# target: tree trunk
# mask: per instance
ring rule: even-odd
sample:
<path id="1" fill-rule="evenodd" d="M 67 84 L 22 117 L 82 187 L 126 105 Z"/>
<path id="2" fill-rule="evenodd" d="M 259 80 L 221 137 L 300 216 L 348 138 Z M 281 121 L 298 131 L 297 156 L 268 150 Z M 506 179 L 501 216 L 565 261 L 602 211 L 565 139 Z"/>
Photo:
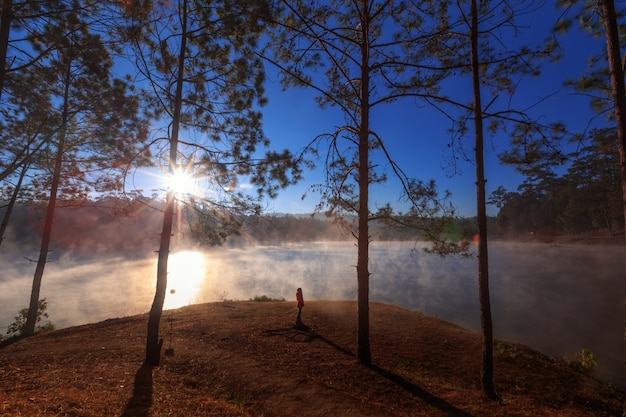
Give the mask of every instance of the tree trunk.
<path id="1" fill-rule="evenodd" d="M 363 22 L 362 26 L 361 55 L 361 76 L 360 97 L 361 101 L 360 110 L 361 115 L 359 134 L 359 183 L 358 232 L 357 274 L 358 294 L 358 347 L 357 360 L 363 364 L 371 364 L 369 309 L 369 270 L 368 266 L 369 260 L 369 208 L 368 204 L 369 194 L 369 85 L 368 48 L 369 44 L 368 33 L 368 22 Z M 362 8 L 366 10 L 367 2 L 363 1 Z"/>
<path id="2" fill-rule="evenodd" d="M 622 187 L 622 199 L 624 211 L 624 220 L 626 225 L 626 95 L 624 76 L 624 71 L 621 65 L 621 57 L 619 39 L 619 34 L 615 9 L 614 0 L 602 0 L 602 6 L 606 35 L 607 50 L 614 103 L 614 109 L 617 127 L 617 134 L 619 146 L 620 164 Z M 625 237 L 626 235 L 626 227 L 625 228 Z"/>
<path id="3" fill-rule="evenodd" d="M 175 201 L 174 191 L 169 187 L 167 191 L 166 203 L 158 256 L 156 287 L 155 295 L 149 315 L 148 321 L 146 345 L 146 355 L 145 364 L 152 366 L 159 366 L 161 354 L 162 339 L 159 339 L 159 331 L 160 323 L 167 285 L 168 263 L 171 236 L 173 221 L 173 216 Z"/>
<path id="4" fill-rule="evenodd" d="M 162 341 L 159 337 L 159 329 L 167 285 L 168 263 L 175 205 L 175 191 L 170 183 L 168 185 L 163 224 L 159 247 L 155 295 L 151 309 L 149 313 L 146 344 L 146 354 L 145 363 L 151 366 L 159 366 L 161 354 Z M 169 153 L 169 175 L 174 176 L 177 164 L 177 152 L 182 102 L 182 94 L 184 75 L 184 68 L 186 48 L 187 18 L 187 0 L 182 2 L 182 36 L 179 56 L 171 137 Z"/>
<path id="5" fill-rule="evenodd" d="M 476 0 L 471 0 L 471 10 L 472 18 L 470 40 L 471 48 L 472 73 L 474 108 L 476 175 L 478 233 L 478 267 L 479 297 L 481 316 L 481 325 L 483 338 L 481 383 L 484 394 L 491 399 L 497 398 L 493 381 L 493 336 L 489 289 L 488 256 L 487 233 L 486 199 L 484 167 L 483 121 L 481 98 L 478 50 L 478 16 Z"/>
<path id="6" fill-rule="evenodd" d="M 38 261 L 33 279 L 31 294 L 27 318 L 24 328 L 23 335 L 29 336 L 34 334 L 39 304 L 39 298 L 42 279 L 48 255 L 56 206 L 58 188 L 61 180 L 61 176 L 64 152 L 65 152 L 65 139 L 68 120 L 69 104 L 69 90 L 71 79 L 71 64 L 68 63 L 65 76 L 65 86 L 63 102 L 62 127 L 59 132 L 59 139 L 56 156 L 49 199 L 47 207 Z"/>
<path id="7" fill-rule="evenodd" d="M 619 32 L 614 2 L 613 0 L 602 0 L 601 4 L 604 21 L 606 37 L 607 52 L 614 103 L 614 109 L 617 127 L 617 134 L 619 147 L 621 180 L 622 186 L 622 199 L 624 215 L 624 233 L 626 237 L 626 93 L 624 77 L 624 70 L 621 65 L 621 56 L 619 40 Z M 623 416 L 626 417 L 626 399 L 623 406 Z M 626 343 L 626 322 L 625 320 L 624 335 L 624 339 Z"/>
<path id="8" fill-rule="evenodd" d="M 29 164 L 22 167 L 19 178 L 11 197 L 6 210 L 3 216 L 2 222 L 0 225 L 0 246 L 4 239 L 4 235 L 8 226 L 9 221 L 18 195 L 21 188 L 21 185 L 28 169 Z"/>
<path id="9" fill-rule="evenodd" d="M 6 58 L 8 47 L 10 32 L 10 27 L 12 19 L 12 0 L 3 0 L 2 7 L 2 13 L 0 19 L 0 95 L 0 99 L 2 96 L 4 82 L 7 70 L 6 63 Z"/>

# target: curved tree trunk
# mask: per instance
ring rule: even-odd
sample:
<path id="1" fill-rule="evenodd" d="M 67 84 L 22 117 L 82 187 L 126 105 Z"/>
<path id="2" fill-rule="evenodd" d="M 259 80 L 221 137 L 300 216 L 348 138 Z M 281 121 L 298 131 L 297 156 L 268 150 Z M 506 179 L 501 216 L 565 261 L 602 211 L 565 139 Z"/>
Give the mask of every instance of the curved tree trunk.
<path id="1" fill-rule="evenodd" d="M 49 250 L 57 198 L 58 189 L 61 179 L 62 166 L 65 149 L 66 129 L 68 121 L 69 103 L 69 89 L 71 81 L 71 65 L 68 63 L 65 78 L 65 86 L 63 102 L 62 127 L 59 132 L 59 139 L 55 159 L 55 163 L 49 199 L 47 207 L 38 261 L 34 275 L 27 318 L 24 328 L 23 335 L 29 336 L 34 334 L 37 320 L 37 316 L 39 305 L 39 299 L 41 284 Z"/>
<path id="2" fill-rule="evenodd" d="M 147 331 L 145 364 L 157 367 L 160 363 L 162 341 L 159 337 L 159 328 L 167 287 L 168 263 L 175 205 L 175 190 L 168 184 L 162 231 L 158 255 L 158 259 L 155 296 L 149 314 Z M 182 103 L 182 94 L 184 75 L 184 68 L 186 48 L 186 39 L 187 1 L 183 0 L 182 5 L 182 36 L 179 56 L 174 109 L 172 121 L 172 131 L 170 140 L 169 159 L 169 175 L 174 176 L 177 163 L 178 138 Z"/>

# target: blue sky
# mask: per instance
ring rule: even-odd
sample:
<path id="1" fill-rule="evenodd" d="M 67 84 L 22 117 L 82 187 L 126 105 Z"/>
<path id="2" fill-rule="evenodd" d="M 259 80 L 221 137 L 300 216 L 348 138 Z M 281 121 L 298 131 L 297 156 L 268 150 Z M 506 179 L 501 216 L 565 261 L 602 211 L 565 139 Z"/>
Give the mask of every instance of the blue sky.
<path id="1" fill-rule="evenodd" d="M 411 99 L 384 106 L 377 106 L 371 115 L 373 128 L 383 139 L 392 157 L 409 176 L 426 181 L 434 178 L 440 191 L 449 190 L 452 195 L 451 200 L 460 216 L 473 216 L 476 212 L 475 168 L 473 163 L 459 159 L 456 166 L 457 174 L 451 175 L 449 161 L 452 155 L 448 147 L 450 122 L 438 112 L 424 105 L 417 106 Z M 582 131 L 593 116 L 587 98 L 562 88 L 563 81 L 577 77 L 585 71 L 588 58 L 604 49 L 604 39 L 592 39 L 586 34 L 575 30 L 559 38 L 564 58 L 555 63 L 545 63 L 541 77 L 527 79 L 520 85 L 514 98 L 516 108 L 525 107 L 549 95 L 551 96 L 532 109 L 535 115 L 540 115 L 544 122 L 563 121 L 570 131 Z M 320 109 L 314 101 L 315 93 L 309 89 L 295 88 L 283 92 L 274 78 L 270 75 L 266 88 L 269 104 L 262 109 L 265 134 L 271 140 L 271 148 L 279 150 L 285 148 L 297 152 L 319 134 L 332 132 L 344 119 L 336 109 Z M 307 198 L 301 199 L 311 185 L 322 183 L 324 179 L 323 169 L 304 172 L 304 181 L 283 191 L 277 199 L 267 201 L 266 212 L 293 213 L 312 213 L 319 197 L 312 192 Z M 506 148 L 509 139 L 503 133 L 495 137 L 486 137 L 485 165 L 488 195 L 500 185 L 513 192 L 524 179 L 512 167 L 499 165 L 497 153 Z M 543 9 L 528 16 L 525 23 L 531 28 L 521 40 L 530 42 L 545 38 L 556 14 L 552 4 L 547 4 Z M 372 210 L 387 203 L 397 204 L 400 194 L 399 183 L 390 177 L 389 183 L 372 187 L 370 206 Z M 454 89 L 465 89 L 462 93 L 470 98 L 471 88 L 469 83 L 455 82 Z M 147 190 L 154 187 L 145 183 L 141 176 L 136 176 L 137 185 Z M 468 135 L 466 149 L 471 152 L 473 137 Z M 497 214 L 497 208 L 488 206 L 488 214 Z M 601 116 L 595 123 L 607 123 Z M 483 103 L 489 101 L 491 97 L 483 96 Z"/>
<path id="2" fill-rule="evenodd" d="M 449 176 L 450 169 L 446 167 L 451 156 L 448 146 L 449 140 L 449 122 L 437 112 L 424 106 L 417 107 L 410 99 L 382 107 L 377 107 L 372 114 L 373 129 L 383 137 L 392 156 L 409 176 L 425 180 L 435 179 L 440 190 L 448 189 L 452 194 L 452 201 L 461 216 L 473 216 L 476 212 L 475 166 L 470 162 L 459 160 L 457 167 L 459 174 Z M 593 115 L 590 109 L 588 99 L 562 88 L 563 81 L 568 78 L 575 78 L 585 71 L 588 58 L 601 51 L 604 46 L 604 39 L 592 39 L 583 33 L 575 31 L 559 38 L 563 51 L 563 58 L 556 63 L 546 64 L 540 77 L 526 79 L 513 99 L 523 107 L 553 93 L 549 98 L 533 109 L 534 113 L 542 116 L 543 121 L 563 121 L 570 131 L 582 131 Z M 274 148 L 287 147 L 296 151 L 318 134 L 332 131 L 343 121 L 336 111 L 319 109 L 314 101 L 314 92 L 300 88 L 282 92 L 278 86 L 270 80 L 267 86 L 269 103 L 264 109 L 264 129 Z M 500 185 L 514 192 L 523 179 L 512 167 L 499 165 L 497 153 L 506 147 L 508 139 L 504 133 L 494 137 L 487 137 L 485 158 L 488 195 Z M 310 185 L 324 181 L 321 169 L 313 172 L 305 172 L 305 180 L 300 184 L 283 191 L 278 199 L 269 201 L 268 212 L 311 213 L 318 200 L 314 193 L 302 201 L 302 196 Z M 400 195 L 399 185 L 392 179 L 384 186 L 378 186 L 371 191 L 371 209 L 386 203 L 396 203 Z M 539 14 L 541 21 L 532 22 L 534 33 L 540 38 L 544 37 L 550 21 L 548 16 Z M 497 208 L 488 206 L 488 213 L 497 214 Z M 602 117 L 595 123 L 606 123 Z M 473 137 L 468 137 L 463 140 L 473 141 Z M 468 95 L 472 86 L 467 84 Z M 483 103 L 491 98 L 484 96 Z"/>

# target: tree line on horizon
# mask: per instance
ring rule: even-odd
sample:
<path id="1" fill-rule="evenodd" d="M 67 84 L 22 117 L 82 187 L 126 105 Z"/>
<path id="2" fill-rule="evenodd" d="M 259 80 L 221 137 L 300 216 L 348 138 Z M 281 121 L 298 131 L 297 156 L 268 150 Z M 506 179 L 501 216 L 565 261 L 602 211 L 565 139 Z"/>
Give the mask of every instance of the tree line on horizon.
<path id="1" fill-rule="evenodd" d="M 51 259 L 69 253 L 76 259 L 112 256 L 122 256 L 131 258 L 151 256 L 155 248 L 164 200 L 152 200 L 148 203 L 144 200 L 136 201 L 109 197 L 104 199 L 84 201 L 81 205 L 72 204 L 57 208 L 52 244 L 55 248 Z M 338 224 L 324 215 L 284 213 L 241 217 L 237 218 L 238 226 L 227 230 L 222 228 L 223 236 L 217 236 L 220 229 L 214 225 L 202 226 L 202 219 L 192 207 L 185 207 L 176 216 L 181 216 L 181 230 L 174 232 L 183 237 L 179 246 L 209 250 L 213 246 L 224 245 L 228 246 L 323 241 L 349 241 L 353 238 Z M 40 231 L 37 226 L 42 222 L 42 208 L 18 204 L 14 209 L 11 225 L 5 232 L 4 251 L 21 256 L 29 257 L 40 237 Z M 410 230 L 391 228 L 383 223 L 377 223 L 372 226 L 372 232 L 379 241 L 417 241 L 424 238 Z M 450 239 L 470 239 L 476 234 L 474 218 L 458 218 L 451 221 L 445 232 Z M 495 227 L 495 217 L 491 217 L 489 227 Z M 4 214 L 5 209 L 0 208 L 0 215 Z"/>
<path id="2" fill-rule="evenodd" d="M 496 225 L 494 232 L 500 235 L 540 234 L 545 235 L 562 235 L 584 233 L 597 233 L 609 236 L 624 235 L 623 205 L 621 198 L 620 159 L 615 130 L 609 128 L 592 130 L 586 144 L 567 156 L 570 163 L 566 171 L 560 174 L 556 171 L 557 165 L 552 165 L 541 159 L 521 171 L 525 178 L 516 191 L 508 191 L 500 186 L 490 196 L 489 202 L 498 208 Z"/>
<path id="3" fill-rule="evenodd" d="M 65 230 L 53 227 L 61 221 L 62 204 L 86 202 L 93 195 L 123 197 L 128 174 L 140 167 L 162 167 L 170 179 L 187 172 L 209 178 L 206 196 L 190 196 L 190 234 L 204 243 L 220 243 L 244 229 L 243 219 L 260 218 L 262 197 L 275 197 L 280 189 L 300 181 L 304 170 L 321 164 L 325 173 L 324 182 L 309 187 L 320 198 L 315 211 L 326 215 L 357 244 L 356 272 L 358 309 L 357 358 L 364 365 L 372 362 L 369 340 L 369 243 L 384 236 L 381 227 L 429 240 L 429 251 L 442 256 L 464 254 L 467 248 L 459 243 L 468 231 L 458 219 L 448 193 L 439 191 L 434 181 L 412 176 L 389 152 L 389 139 L 378 134 L 375 114 L 382 106 L 400 101 L 436 109 L 450 122 L 447 144 L 454 157 L 471 161 L 475 167 L 477 217 L 472 227 L 478 236 L 477 270 L 483 340 L 481 382 L 486 397 L 498 399 L 493 380 L 493 342 L 488 273 L 488 200 L 500 207 L 496 225 L 500 232 L 575 230 L 587 227 L 618 231 L 626 217 L 626 145 L 626 103 L 621 55 L 621 10 L 616 12 L 614 0 L 596 2 L 560 0 L 561 12 L 546 30 L 546 39 L 525 41 L 520 35 L 531 29 L 519 21 L 539 12 L 544 4 L 524 1 L 394 1 L 204 0 L 91 2 L 78 0 L 3 0 L 0 29 L 0 181 L 9 184 L 0 240 L 19 201 L 41 202 L 40 241 L 24 334 L 34 334 L 42 278 L 53 243 L 59 242 Z M 578 81 L 564 80 L 564 89 L 589 96 L 595 119 L 605 117 L 618 128 L 572 133 L 563 123 L 533 112 L 534 103 L 517 105 L 515 95 L 560 56 L 558 37 L 578 23 L 592 35 L 606 37 L 606 48 L 589 52 L 590 66 Z M 307 143 L 294 145 L 294 149 L 273 150 L 263 132 L 262 108 L 265 103 L 266 66 L 274 69 L 282 88 L 303 87 L 315 92 L 318 105 L 338 110 L 343 120 L 339 126 L 320 126 Z M 148 317 L 145 364 L 158 367 L 161 356 L 159 332 L 176 209 L 181 198 L 170 185 L 157 215 L 163 217 L 153 235 L 158 255 L 155 297 Z M 491 137 L 509 144 L 499 158 L 525 175 L 526 181 L 515 193 L 500 188 L 488 199 L 485 193 L 485 139 Z M 370 186 L 393 180 L 400 184 L 404 213 L 389 205 L 373 209 L 370 205 Z M 577 155 L 566 155 L 561 148 L 567 140 L 578 143 Z M 292 234 L 292 217 L 270 219 Z M 571 170 L 559 177 L 557 168 L 569 159 Z M 256 189 L 250 193 L 237 186 L 244 180 Z M 259 220 L 256 233 L 270 233 Z M 452 81 L 456 89 L 443 88 Z"/>
<path id="4" fill-rule="evenodd" d="M 551 177 L 550 184 L 541 185 L 542 194 L 525 195 L 520 192 L 506 192 L 502 187 L 490 195 L 490 204 L 502 205 L 498 212 L 488 217 L 488 227 L 492 237 L 513 239 L 530 235 L 557 236 L 580 233 L 611 236 L 619 234 L 621 219 L 618 204 L 614 208 L 610 233 L 606 226 L 601 195 L 616 203 L 615 182 L 604 182 L 601 176 L 590 176 L 570 171 L 562 177 Z M 67 254 L 80 258 L 92 258 L 102 256 L 122 256 L 131 258 L 149 256 L 154 252 L 164 200 L 155 198 L 148 200 L 142 197 L 137 200 L 109 197 L 96 200 L 86 200 L 79 204 L 75 201 L 57 209 L 52 244 L 55 248 L 52 258 Z M 332 219 L 321 214 L 307 213 L 269 213 L 256 216 L 242 216 L 229 222 L 237 221 L 237 227 L 217 227 L 216 223 L 203 225 L 203 217 L 193 206 L 183 206 L 182 211 L 175 216 L 181 216 L 181 230 L 174 232 L 183 236 L 183 245 L 210 250 L 210 246 L 223 245 L 229 246 L 322 241 L 351 241 L 351 235 Z M 14 209 L 11 224 L 4 234 L 5 250 L 28 257 L 41 235 L 37 227 L 43 220 L 43 206 L 19 204 Z M 442 232 L 447 239 L 456 241 L 471 240 L 477 234 L 476 217 L 460 216 L 449 220 Z M 373 222 L 370 231 L 377 241 L 421 241 L 426 238 L 413 230 L 391 227 L 383 222 Z M 594 198 L 591 202 L 578 206 L 582 209 L 573 229 L 566 227 L 560 219 L 572 219 L 571 208 L 581 198 Z M 561 210 L 546 210 L 555 203 L 548 196 L 561 195 Z M 531 213 L 541 214 L 540 222 L 532 219 Z M 582 175 L 588 180 L 570 182 Z M 590 187 L 595 187 L 595 195 L 587 194 Z M 590 214 L 598 214 L 595 223 Z M 1 217 L 7 208 L 0 208 Z M 592 158 L 596 163 L 600 158 Z M 0 194 L 0 202 L 5 200 Z"/>

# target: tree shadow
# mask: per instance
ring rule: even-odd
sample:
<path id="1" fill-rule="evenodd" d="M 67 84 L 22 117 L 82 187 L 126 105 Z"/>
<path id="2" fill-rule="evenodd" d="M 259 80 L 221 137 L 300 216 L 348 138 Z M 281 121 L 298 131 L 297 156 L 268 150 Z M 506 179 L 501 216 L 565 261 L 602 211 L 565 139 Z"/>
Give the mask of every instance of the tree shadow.
<path id="1" fill-rule="evenodd" d="M 401 376 L 372 364 L 366 366 L 398 385 L 412 395 L 419 398 L 428 404 L 444 412 L 449 416 L 462 417 L 473 417 L 473 415 L 463 410 L 458 408 L 444 400 L 428 392 L 411 382 Z"/>
<path id="2" fill-rule="evenodd" d="M 152 402 L 153 390 L 152 366 L 144 362 L 135 375 L 134 384 L 133 395 L 127 404 L 121 416 L 122 417 L 147 417 Z"/>
<path id="3" fill-rule="evenodd" d="M 440 410 L 450 416 L 457 417 L 474 417 L 473 415 L 432 394 L 396 373 L 383 369 L 376 365 L 370 364 L 365 366 L 392 382 L 415 397 L 420 399 L 431 406 Z M 306 328 L 299 326 L 295 326 L 290 328 L 286 328 L 266 330 L 264 333 L 270 336 L 285 336 L 291 340 L 299 336 L 297 335 L 305 336 L 305 340 L 298 340 L 308 342 L 316 339 L 351 357 L 356 357 L 355 353 L 345 348 L 326 338 L 310 328 Z"/>
<path id="4" fill-rule="evenodd" d="M 394 383 L 415 397 L 419 398 L 426 403 L 446 413 L 447 415 L 457 417 L 473 417 L 473 415 L 465 411 L 454 406 L 443 399 L 436 396 L 428 392 L 399 375 L 373 364 L 363 366 L 365 366 Z M 314 337 L 331 346 L 341 352 L 354 357 L 356 355 L 349 350 L 335 343 L 316 333 L 313 333 Z"/>
<path id="5" fill-rule="evenodd" d="M 348 349 L 347 349 L 320 335 L 316 333 L 312 333 L 314 337 L 334 348 L 340 352 L 341 352 L 347 355 L 354 357 L 356 356 L 356 354 Z"/>

